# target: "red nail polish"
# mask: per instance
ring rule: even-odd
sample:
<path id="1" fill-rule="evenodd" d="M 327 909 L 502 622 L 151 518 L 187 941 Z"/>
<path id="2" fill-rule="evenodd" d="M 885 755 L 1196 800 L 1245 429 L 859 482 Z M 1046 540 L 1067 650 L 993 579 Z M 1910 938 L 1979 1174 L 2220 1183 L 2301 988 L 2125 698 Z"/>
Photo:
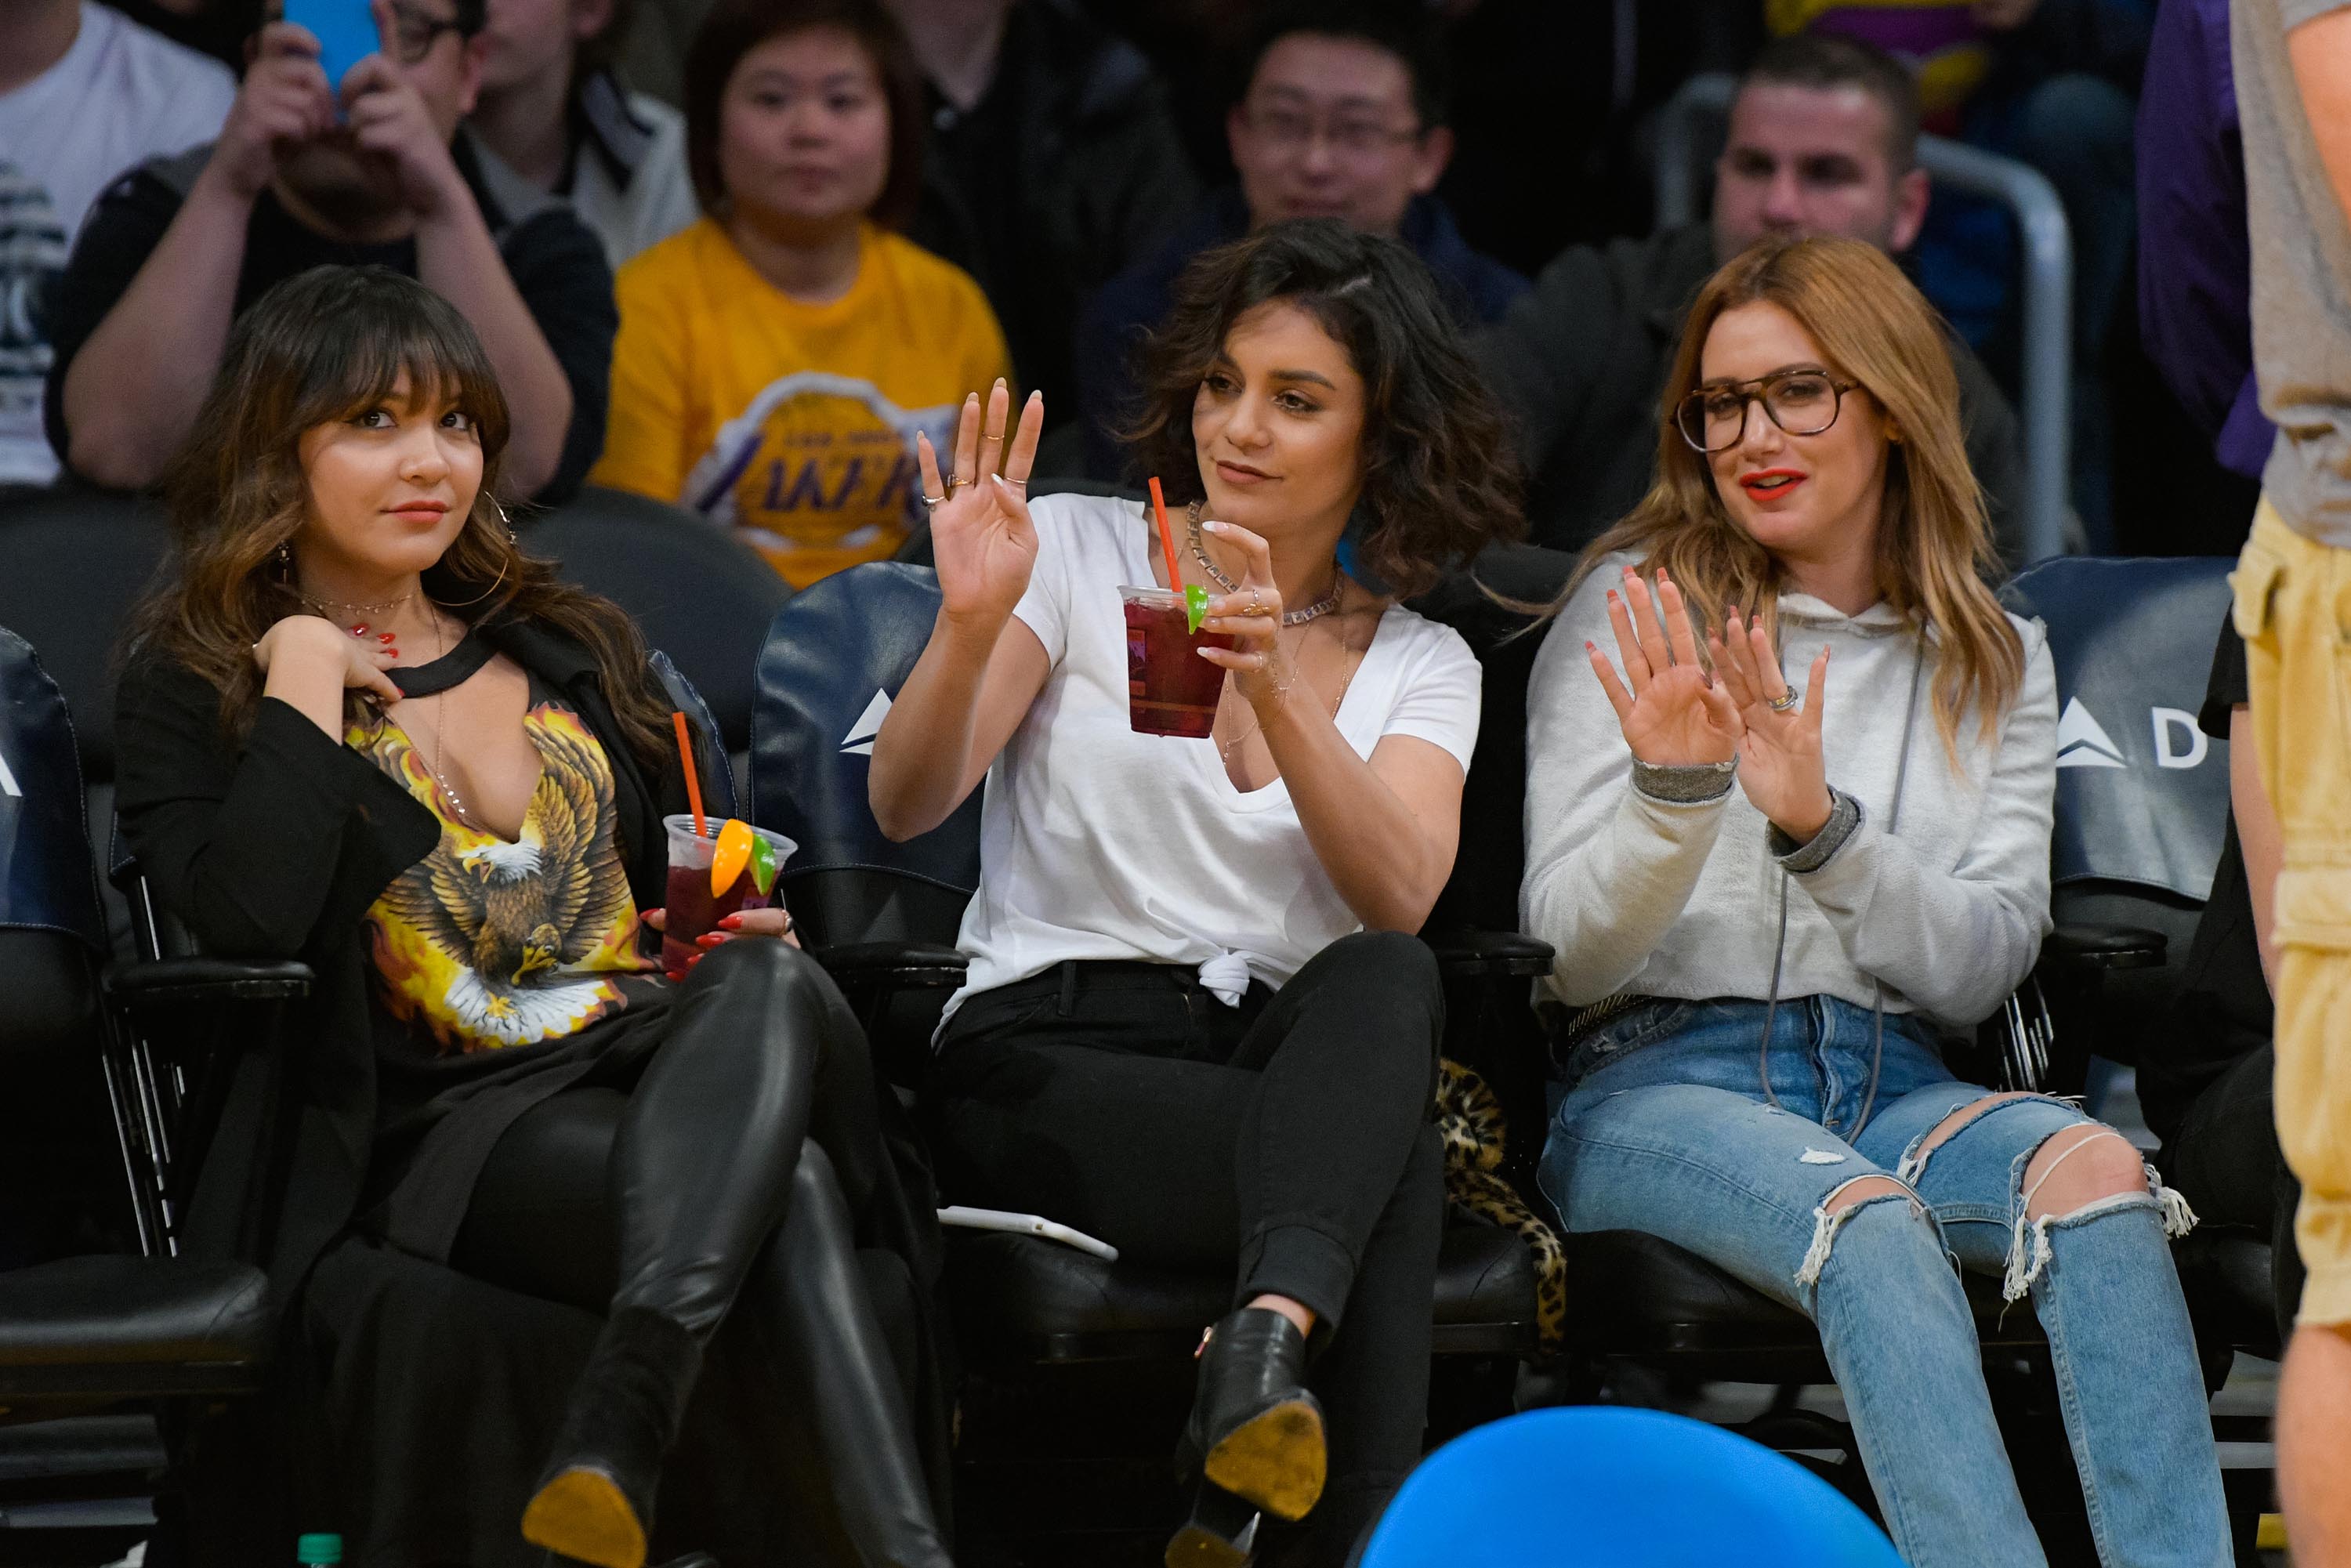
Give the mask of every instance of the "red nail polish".
<path id="1" fill-rule="evenodd" d="M 350 629 L 351 634 L 356 637 L 362 635 L 371 630 L 367 622 L 355 623 Z"/>
<path id="2" fill-rule="evenodd" d="M 396 643 L 396 633 L 386 632 L 378 634 L 379 643 Z"/>
<path id="3" fill-rule="evenodd" d="M 717 932 L 708 932 L 695 938 L 695 945 L 705 949 L 715 947 L 727 939 Z"/>
<path id="4" fill-rule="evenodd" d="M 741 918 L 739 914 L 730 914 L 720 920 L 717 924 L 720 928 L 726 930 L 736 930 L 740 928 Z"/>

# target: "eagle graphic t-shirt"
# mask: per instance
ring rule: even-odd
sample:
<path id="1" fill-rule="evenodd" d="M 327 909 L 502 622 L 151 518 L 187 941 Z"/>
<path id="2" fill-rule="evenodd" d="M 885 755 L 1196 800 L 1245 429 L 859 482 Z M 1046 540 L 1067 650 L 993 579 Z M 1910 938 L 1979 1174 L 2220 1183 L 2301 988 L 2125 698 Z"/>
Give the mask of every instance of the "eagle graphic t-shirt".
<path id="1" fill-rule="evenodd" d="M 513 842 L 455 819 L 410 735 L 390 719 L 350 729 L 345 740 L 407 789 L 442 824 L 439 843 L 388 886 L 363 918 L 377 1003 L 394 1052 L 414 1060 L 461 1058 L 573 1039 L 589 1027 L 666 991 L 654 959 L 640 952 L 638 914 L 616 841 L 614 781 L 604 750 L 576 713 L 555 700 L 534 678 L 523 725 L 543 764 L 518 837 Z"/>
<path id="2" fill-rule="evenodd" d="M 920 514 L 914 436 L 923 431 L 946 453 L 963 397 L 1011 372 L 1001 331 L 978 286 L 964 272 L 898 235 L 867 225 L 861 233 L 857 279 L 841 298 L 816 305 L 794 299 L 758 275 L 721 225 L 707 218 L 649 249 L 621 269 L 615 283 L 620 312 L 606 447 L 591 480 L 676 504 L 735 528 L 797 588 L 860 562 L 890 558 Z"/>

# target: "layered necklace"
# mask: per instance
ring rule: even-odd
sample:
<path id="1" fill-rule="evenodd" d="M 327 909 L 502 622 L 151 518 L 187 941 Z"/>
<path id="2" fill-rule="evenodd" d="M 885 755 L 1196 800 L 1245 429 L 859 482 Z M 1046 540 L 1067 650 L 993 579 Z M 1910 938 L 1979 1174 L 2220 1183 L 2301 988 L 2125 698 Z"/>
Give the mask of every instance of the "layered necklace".
<path id="1" fill-rule="evenodd" d="M 437 653 L 423 664 L 397 668 L 390 673 L 411 702 L 431 696 L 433 722 L 430 759 L 423 758 L 440 799 L 454 821 L 465 827 L 484 831 L 473 818 L 464 799 L 449 781 L 443 767 L 445 694 L 451 685 L 460 683 L 480 666 L 478 663 L 460 674 L 455 681 L 427 683 L 413 693 L 399 678 L 402 674 L 437 665 L 454 652 L 438 615 L 429 611 Z M 303 605 L 329 620 L 342 623 L 346 616 L 329 613 L 337 609 L 348 614 L 379 619 L 401 609 L 417 597 L 416 591 L 382 601 L 334 601 L 297 592 Z M 351 620 L 346 629 L 354 639 L 363 639 L 372 629 L 371 619 Z"/>
<path id="2" fill-rule="evenodd" d="M 1202 512 L 1200 503 L 1195 501 L 1187 507 L 1188 542 L 1191 552 L 1207 577 L 1228 594 L 1239 592 L 1242 587 L 1217 567 L 1206 551 L 1202 533 Z M 1335 568 L 1330 591 L 1321 599 L 1304 607 L 1284 612 L 1280 624 L 1286 629 L 1306 624 L 1336 609 L 1341 601 L 1341 578 Z"/>

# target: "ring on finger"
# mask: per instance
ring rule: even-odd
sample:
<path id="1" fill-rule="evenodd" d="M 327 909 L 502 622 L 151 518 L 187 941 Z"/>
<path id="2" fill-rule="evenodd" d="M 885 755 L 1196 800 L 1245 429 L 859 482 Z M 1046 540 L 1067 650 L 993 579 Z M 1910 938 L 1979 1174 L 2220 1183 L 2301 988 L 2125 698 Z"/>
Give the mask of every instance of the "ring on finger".
<path id="1" fill-rule="evenodd" d="M 948 496 L 944 494 L 936 497 L 924 495 L 919 497 L 923 505 L 928 509 L 934 510 L 948 499 Z"/>
<path id="2" fill-rule="evenodd" d="M 944 493 L 940 498 L 942 502 L 952 497 L 956 488 L 960 486 L 971 482 L 958 476 L 948 477 L 944 483 Z"/>
<path id="3" fill-rule="evenodd" d="M 1000 482 L 1019 496 L 1025 497 L 1027 493 L 1027 481 L 999 476 Z"/>
<path id="4" fill-rule="evenodd" d="M 1248 614 L 1252 617 L 1262 617 L 1264 611 L 1261 597 L 1254 589 L 1250 594 L 1248 608 Z"/>
<path id="5" fill-rule="evenodd" d="M 1775 712 L 1787 712 L 1796 707 L 1802 700 L 1801 695 L 1792 688 L 1789 688 L 1778 698 L 1769 699 L 1768 706 Z"/>

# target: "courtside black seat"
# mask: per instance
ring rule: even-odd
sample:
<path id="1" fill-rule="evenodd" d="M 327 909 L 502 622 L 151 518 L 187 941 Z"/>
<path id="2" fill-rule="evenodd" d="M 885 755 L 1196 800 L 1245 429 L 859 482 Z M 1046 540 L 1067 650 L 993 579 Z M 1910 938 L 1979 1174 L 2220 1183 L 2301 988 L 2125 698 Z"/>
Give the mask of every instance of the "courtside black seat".
<path id="1" fill-rule="evenodd" d="M 256 1387 L 267 1355 L 271 1322 L 265 1280 L 258 1270 L 235 1261 L 206 1264 L 122 1255 L 94 1255 L 60 1260 L 0 1276 L 0 1403 L 155 1397 L 246 1392 Z"/>
<path id="2" fill-rule="evenodd" d="M 957 1232 L 950 1238 L 954 1314 L 965 1353 L 983 1361 L 1058 1363 L 1181 1355 L 1196 1346 L 1201 1329 L 1231 1310 L 1229 1280 L 1104 1261 L 1039 1238 L 988 1232 Z M 1442 1239 L 1433 1315 L 1436 1354 L 1520 1357 L 1533 1349 L 1529 1308 L 1535 1288 L 1535 1269 L 1526 1248 L 1510 1233 L 1482 1225 L 1448 1225 Z"/>
<path id="3" fill-rule="evenodd" d="M 266 1283 L 259 1270 L 233 1259 L 196 1263 L 168 1257 L 168 1237 L 146 1225 L 161 1176 L 144 1166 L 152 1148 L 168 1091 L 154 1055 L 135 1055 L 117 1007 L 133 997 L 181 1012 L 217 997 L 224 983 L 278 992 L 302 981 L 298 966 L 270 966 L 266 975 L 242 966 L 134 965 L 111 969 L 101 992 L 99 962 L 105 942 L 72 727 L 58 687 L 19 636 L 0 630 L 0 1095 L 23 1092 L 23 1068 L 62 1051 L 90 1099 L 114 1103 L 122 1159 L 151 1255 L 105 1254 L 59 1258 L 0 1273 L 0 1419 L 21 1421 L 106 1408 L 126 1400 L 231 1394 L 256 1386 L 268 1355 Z M 187 1121 L 175 1119 L 171 1135 L 201 1134 Z"/>
<path id="4" fill-rule="evenodd" d="M 798 594 L 778 615 L 760 659 L 751 788 L 757 820 L 800 844 L 782 875 L 787 898 L 810 946 L 860 1007 L 886 1071 L 908 1088 L 917 1080 L 945 993 L 960 983 L 965 961 L 952 946 L 979 870 L 977 792 L 938 829 L 905 843 L 891 843 L 873 822 L 865 789 L 872 737 L 927 639 L 939 603 L 935 574 L 907 563 L 872 563 L 833 576 Z M 949 1304 L 967 1354 L 977 1360 L 1027 1362 L 1109 1359 L 1189 1352 L 1202 1328 L 1228 1308 L 1229 1281 L 1109 1264 L 1042 1239 L 952 1230 L 948 1239 Z M 1482 1226 L 1449 1227 L 1435 1307 L 1441 1351 L 1515 1355 L 1534 1348 L 1534 1273 L 1517 1238 Z M 1440 964 L 1454 980 L 1510 983 L 1548 961 L 1548 948 L 1509 936 L 1481 946 L 1467 935 L 1439 947 Z"/>
<path id="5" fill-rule="evenodd" d="M 770 621 L 792 591 L 765 560 L 726 528 L 697 516 L 632 493 L 590 486 L 563 507 L 538 517 L 517 513 L 518 534 L 527 551 L 559 561 L 565 578 L 616 601 L 636 620 L 648 645 L 663 650 L 706 701 L 741 778 L 749 740 L 754 694 L 753 673 Z"/>

